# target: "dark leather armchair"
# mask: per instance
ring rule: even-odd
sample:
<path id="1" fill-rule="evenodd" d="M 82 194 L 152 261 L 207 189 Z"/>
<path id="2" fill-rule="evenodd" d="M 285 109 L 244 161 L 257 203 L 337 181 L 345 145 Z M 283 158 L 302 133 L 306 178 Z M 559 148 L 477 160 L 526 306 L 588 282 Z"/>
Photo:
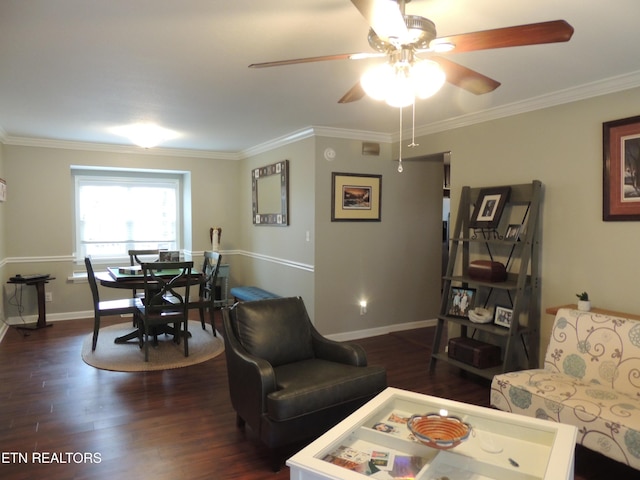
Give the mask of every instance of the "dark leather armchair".
<path id="1" fill-rule="evenodd" d="M 282 466 L 284 447 L 310 440 L 320 435 L 386 388 L 386 371 L 380 366 L 367 366 L 366 352 L 358 345 L 331 341 L 320 335 L 311 323 L 301 297 L 290 297 L 239 303 L 223 310 L 225 342 L 229 387 L 232 405 L 237 414 L 237 425 L 242 427 L 247 424 L 272 451 L 273 466 L 276 471 Z"/>

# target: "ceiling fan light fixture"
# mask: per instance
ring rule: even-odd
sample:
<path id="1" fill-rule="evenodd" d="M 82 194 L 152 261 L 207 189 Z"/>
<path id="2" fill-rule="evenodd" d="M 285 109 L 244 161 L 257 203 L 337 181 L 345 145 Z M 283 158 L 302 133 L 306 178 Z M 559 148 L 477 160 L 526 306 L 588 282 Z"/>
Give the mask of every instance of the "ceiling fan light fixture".
<path id="1" fill-rule="evenodd" d="M 408 35 L 404 43 L 410 44 L 417 49 L 427 49 L 431 41 L 435 39 L 437 35 L 435 24 L 430 20 L 421 16 L 409 15 L 405 15 L 405 22 L 408 31 Z"/>
<path id="2" fill-rule="evenodd" d="M 432 41 L 436 39 L 436 28 L 434 23 L 430 20 L 423 17 L 410 15 L 404 15 L 404 29 L 399 30 L 396 26 L 395 35 L 384 34 L 378 29 L 370 29 L 368 35 L 368 41 L 370 46 L 375 50 L 379 52 L 388 52 L 394 49 L 400 49 L 409 45 L 415 49 L 427 49 Z M 390 15 L 390 17 L 397 17 L 397 15 Z M 389 31 L 385 28 L 384 32 Z"/>
<path id="3" fill-rule="evenodd" d="M 385 100 L 388 105 L 399 108 L 409 106 L 415 101 L 414 82 L 411 76 L 411 70 L 409 66 L 396 68 L 396 73 L 388 91 Z"/>
<path id="4" fill-rule="evenodd" d="M 433 61 L 429 60 L 424 60 L 416 62 L 412 67 L 411 77 L 413 88 L 417 97 L 421 99 L 425 99 L 431 97 L 441 89 L 446 80 L 446 76 L 440 65 Z"/>
<path id="5" fill-rule="evenodd" d="M 368 69 L 361 77 L 361 85 L 367 95 L 376 100 L 385 100 L 394 80 L 395 73 L 393 68 L 390 64 L 385 62 Z"/>
<path id="6" fill-rule="evenodd" d="M 430 60 L 421 60 L 410 63 L 400 60 L 393 64 L 385 63 L 373 67 L 365 72 L 361 78 L 361 85 L 366 94 L 376 100 L 383 100 L 392 107 L 405 107 L 412 104 L 416 97 L 424 99 L 433 95 L 442 87 L 446 80 L 446 76 L 443 70 L 437 63 Z"/>
<path id="7" fill-rule="evenodd" d="M 447 53 L 453 51 L 455 48 L 455 44 L 451 43 L 452 42 L 435 40 L 429 43 L 429 49 L 436 53 Z"/>

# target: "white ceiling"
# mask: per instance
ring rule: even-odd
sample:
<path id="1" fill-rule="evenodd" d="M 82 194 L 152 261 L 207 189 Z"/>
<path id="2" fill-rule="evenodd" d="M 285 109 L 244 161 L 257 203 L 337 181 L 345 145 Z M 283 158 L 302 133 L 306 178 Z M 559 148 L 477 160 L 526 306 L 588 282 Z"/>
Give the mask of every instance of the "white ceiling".
<path id="1" fill-rule="evenodd" d="M 128 145 L 127 141 L 107 131 L 112 126 L 150 120 L 182 134 L 163 147 L 234 154 L 311 127 L 398 134 L 398 110 L 367 98 L 347 105 L 336 101 L 357 82 L 360 74 L 372 60 L 323 62 L 262 69 L 246 68 L 251 63 L 311 56 L 372 51 L 367 42 L 368 23 L 348 0 L 0 0 L 0 139 L 9 144 L 46 140 Z M 470 122 L 479 117 L 515 112 L 640 85 L 640 2 L 636 0 L 530 0 L 412 0 L 405 13 L 427 17 L 436 23 L 439 36 L 559 19 L 567 20 L 576 31 L 568 43 L 450 54 L 449 58 L 503 83 L 496 91 L 479 97 L 447 84 L 435 97 L 417 103 L 416 124 L 424 129 Z M 405 109 L 407 122 L 412 113 Z"/>

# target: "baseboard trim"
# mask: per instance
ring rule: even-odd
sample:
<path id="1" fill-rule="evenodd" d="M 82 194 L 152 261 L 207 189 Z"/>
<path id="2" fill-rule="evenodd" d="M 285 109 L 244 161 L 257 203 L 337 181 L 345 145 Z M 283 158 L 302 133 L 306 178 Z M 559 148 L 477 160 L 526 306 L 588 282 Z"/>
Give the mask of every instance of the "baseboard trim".
<path id="1" fill-rule="evenodd" d="M 430 320 L 425 320 L 400 324 L 394 324 L 381 327 L 341 333 L 324 335 L 327 338 L 336 341 L 348 341 L 389 334 L 394 332 L 422 328 L 436 326 L 437 320 L 435 319 L 428 319 Z"/>
<path id="2" fill-rule="evenodd" d="M 334 334 L 325 335 L 326 338 L 337 341 L 348 341 L 388 334 L 394 332 L 421 328 L 435 326 L 437 322 L 436 318 L 435 319 L 425 320 L 400 324 L 395 324 L 374 328 Z M 47 314 L 47 323 L 53 323 L 62 321 L 82 319 L 92 319 L 94 314 L 93 310 L 85 311 Z M 37 322 L 37 315 L 29 315 L 21 317 L 9 317 L 6 323 L 0 324 L 0 342 L 10 326 L 16 326 L 33 323 Z"/>
<path id="3" fill-rule="evenodd" d="M 2 322 L 0 325 L 0 341 L 1 343 L 4 338 L 4 337 L 9 329 L 9 325 L 6 323 Z"/>

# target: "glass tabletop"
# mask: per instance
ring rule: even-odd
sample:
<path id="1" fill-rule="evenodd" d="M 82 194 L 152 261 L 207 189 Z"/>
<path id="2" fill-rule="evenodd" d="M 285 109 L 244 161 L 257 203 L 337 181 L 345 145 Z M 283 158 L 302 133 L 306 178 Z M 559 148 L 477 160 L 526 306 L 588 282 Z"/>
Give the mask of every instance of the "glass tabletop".
<path id="1" fill-rule="evenodd" d="M 324 476 L 307 477 L 303 474 L 291 478 L 363 478 L 367 476 L 378 479 L 414 478 L 420 480 L 453 479 L 505 479 L 522 480 L 572 478 L 576 427 L 511 414 L 500 411 L 393 388 L 389 388 L 288 461 L 293 471 L 302 472 L 310 470 L 324 472 Z M 469 436 L 451 448 L 446 448 L 452 444 L 444 441 L 442 449 L 421 443 L 407 426 L 411 416 L 424 414 L 456 418 L 470 426 Z M 435 432 L 436 437 L 443 432 Z"/>

